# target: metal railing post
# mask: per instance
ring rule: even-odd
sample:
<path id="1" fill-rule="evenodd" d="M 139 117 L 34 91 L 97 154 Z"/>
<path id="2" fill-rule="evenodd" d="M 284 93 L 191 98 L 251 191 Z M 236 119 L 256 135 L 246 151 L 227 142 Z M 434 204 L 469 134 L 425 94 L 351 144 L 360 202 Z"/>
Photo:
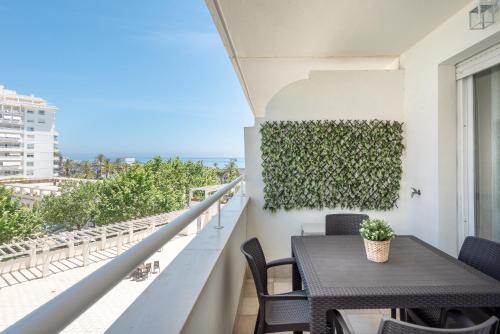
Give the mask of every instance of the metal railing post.
<path id="1" fill-rule="evenodd" d="M 219 198 L 217 205 L 217 218 L 218 222 L 216 226 L 214 227 L 217 229 L 221 229 L 224 227 L 221 224 L 221 199 Z"/>

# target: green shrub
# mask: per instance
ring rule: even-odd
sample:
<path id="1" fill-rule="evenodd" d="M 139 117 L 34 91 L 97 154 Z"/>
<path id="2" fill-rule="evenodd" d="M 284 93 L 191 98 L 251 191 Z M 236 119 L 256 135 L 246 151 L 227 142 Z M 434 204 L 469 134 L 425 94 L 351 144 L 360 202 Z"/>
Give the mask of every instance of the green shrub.
<path id="1" fill-rule="evenodd" d="M 39 236 L 43 234 L 43 225 L 39 215 L 28 208 L 23 206 L 19 200 L 13 198 L 12 191 L 0 185 L 0 244 L 9 242 L 15 240 L 20 240 L 26 237 Z"/>
<path id="2" fill-rule="evenodd" d="M 374 241 L 384 241 L 391 240 L 395 235 L 393 230 L 390 225 L 381 219 L 366 219 L 362 224 L 360 229 L 360 233 L 363 238 L 367 240 Z"/>
<path id="3" fill-rule="evenodd" d="M 298 209 L 342 208 L 368 210 L 389 210 L 395 207 L 399 198 L 400 182 L 402 174 L 401 158 L 404 147 L 402 143 L 402 123 L 389 121 L 372 120 L 368 121 L 284 121 L 263 123 L 260 130 L 262 138 L 261 146 L 265 204 L 264 208 L 272 211 Z"/>

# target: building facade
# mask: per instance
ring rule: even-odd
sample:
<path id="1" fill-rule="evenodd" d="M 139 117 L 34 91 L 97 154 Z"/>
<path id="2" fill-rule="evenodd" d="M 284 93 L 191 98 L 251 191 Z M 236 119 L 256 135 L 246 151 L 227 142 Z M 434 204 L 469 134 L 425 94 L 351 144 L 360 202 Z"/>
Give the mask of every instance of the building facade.
<path id="1" fill-rule="evenodd" d="M 33 178 L 58 176 L 59 166 L 58 134 L 55 128 L 55 114 L 57 108 L 48 104 L 44 99 L 30 95 L 22 95 L 13 90 L 9 90 L 0 85 L 0 178 L 26 177 Z"/>

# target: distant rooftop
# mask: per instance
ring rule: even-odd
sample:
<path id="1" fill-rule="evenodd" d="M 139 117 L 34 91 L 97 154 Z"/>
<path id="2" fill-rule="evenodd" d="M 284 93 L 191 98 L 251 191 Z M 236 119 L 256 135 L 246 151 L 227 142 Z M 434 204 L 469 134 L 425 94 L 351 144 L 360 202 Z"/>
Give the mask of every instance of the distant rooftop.
<path id="1" fill-rule="evenodd" d="M 0 85 L 0 103 L 5 104 L 16 106 L 25 105 L 31 105 L 37 108 L 49 109 L 56 112 L 57 108 L 56 107 L 48 104 L 43 98 L 37 97 L 32 94 L 30 95 L 26 95 L 20 94 L 13 90 L 7 89 L 2 85 Z"/>

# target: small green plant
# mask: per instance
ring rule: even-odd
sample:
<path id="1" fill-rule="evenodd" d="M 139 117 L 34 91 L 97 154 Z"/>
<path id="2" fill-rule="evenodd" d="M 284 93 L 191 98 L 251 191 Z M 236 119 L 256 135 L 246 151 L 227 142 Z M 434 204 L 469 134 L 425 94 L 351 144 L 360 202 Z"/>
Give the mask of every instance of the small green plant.
<path id="1" fill-rule="evenodd" d="M 395 235 L 393 230 L 388 223 L 381 219 L 367 219 L 361 224 L 360 233 L 363 238 L 367 240 L 374 241 L 385 241 L 393 239 Z"/>

